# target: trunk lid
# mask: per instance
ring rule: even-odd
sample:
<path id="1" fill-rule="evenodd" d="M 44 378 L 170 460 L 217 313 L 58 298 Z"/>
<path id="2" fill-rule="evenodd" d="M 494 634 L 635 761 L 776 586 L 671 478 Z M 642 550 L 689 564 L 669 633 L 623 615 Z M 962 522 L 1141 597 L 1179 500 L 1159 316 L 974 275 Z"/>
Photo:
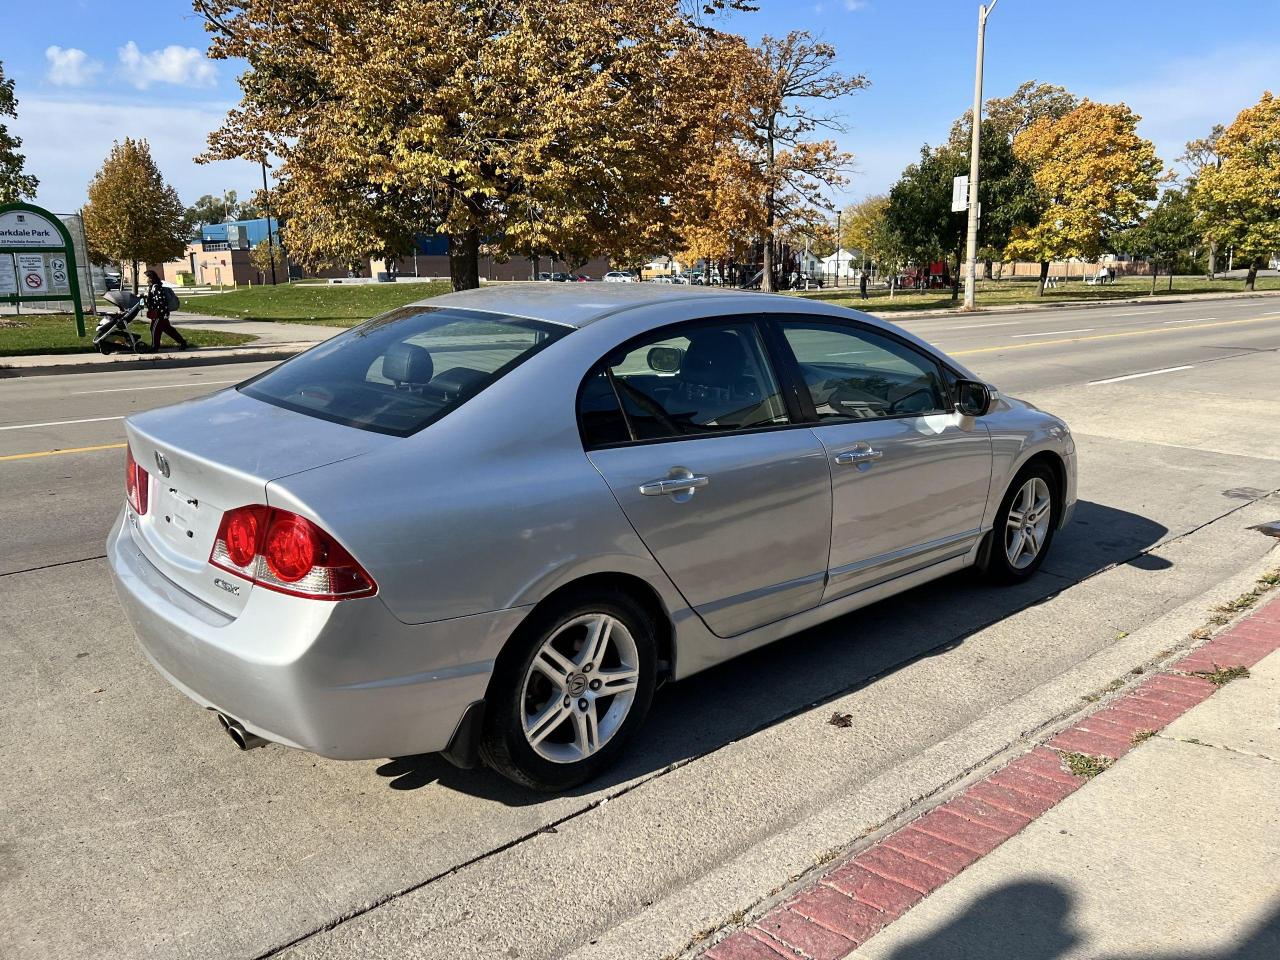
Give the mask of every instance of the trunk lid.
<path id="1" fill-rule="evenodd" d="M 129 521 L 133 537 L 142 552 L 168 578 L 204 602 L 232 617 L 241 613 L 252 587 L 248 581 L 210 565 L 208 560 L 224 512 L 246 504 L 267 504 L 266 487 L 273 480 L 367 453 L 397 441 L 393 437 L 341 425 L 274 406 L 229 389 L 207 397 L 133 416 L 126 421 L 127 440 L 136 462 L 149 476 L 148 512 Z"/>

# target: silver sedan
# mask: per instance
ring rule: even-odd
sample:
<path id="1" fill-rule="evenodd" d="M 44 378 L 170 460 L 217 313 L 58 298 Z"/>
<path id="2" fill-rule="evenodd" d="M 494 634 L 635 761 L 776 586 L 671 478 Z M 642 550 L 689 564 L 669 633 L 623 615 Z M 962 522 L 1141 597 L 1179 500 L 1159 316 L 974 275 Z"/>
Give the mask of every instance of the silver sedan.
<path id="1" fill-rule="evenodd" d="M 796 298 L 651 285 L 528 285 L 444 296 L 377 317 L 233 389 L 129 418 L 126 502 L 107 544 L 119 596 L 149 659 L 181 692 L 213 712 L 242 748 L 270 741 L 336 758 L 365 759 L 440 751 L 463 767 L 482 761 L 517 783 L 562 790 L 594 776 L 617 757 L 642 723 L 657 686 L 967 566 L 1006 583 L 1031 577 L 1075 505 L 1076 465 L 1073 439 L 1062 420 L 1001 394 L 940 352 L 892 324 L 833 305 Z"/>

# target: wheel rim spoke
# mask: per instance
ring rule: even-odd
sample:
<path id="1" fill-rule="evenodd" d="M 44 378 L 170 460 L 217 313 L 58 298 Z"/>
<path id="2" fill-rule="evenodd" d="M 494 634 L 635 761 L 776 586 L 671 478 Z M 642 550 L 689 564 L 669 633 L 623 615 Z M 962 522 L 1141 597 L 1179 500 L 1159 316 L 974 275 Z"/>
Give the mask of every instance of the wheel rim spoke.
<path id="1" fill-rule="evenodd" d="M 544 741 L 546 737 L 560 726 L 571 714 L 571 709 L 564 706 L 562 701 L 558 696 L 549 702 L 545 709 L 535 718 L 531 720 L 526 716 L 525 731 L 530 744 L 536 747 Z"/>
<path id="2" fill-rule="evenodd" d="M 534 662 L 533 667 L 549 679 L 562 691 L 565 687 L 569 676 L 577 669 L 575 664 L 548 643 L 543 648 Z"/>
<path id="3" fill-rule="evenodd" d="M 586 757 L 595 753 L 600 747 L 600 735 L 595 703 L 590 700 L 586 710 L 578 710 L 573 713 L 575 732 L 575 745 L 582 757 Z"/>
<path id="4" fill-rule="evenodd" d="M 581 667 L 589 664 L 593 667 L 598 667 L 603 658 L 608 646 L 614 622 L 613 618 L 601 616 L 591 624 L 588 635 L 578 659 L 577 666 Z"/>
<path id="5" fill-rule="evenodd" d="M 615 695 L 634 691 L 638 685 L 638 671 L 628 668 L 613 670 L 602 670 L 596 676 L 601 682 L 601 686 L 597 694 L 599 696 Z"/>

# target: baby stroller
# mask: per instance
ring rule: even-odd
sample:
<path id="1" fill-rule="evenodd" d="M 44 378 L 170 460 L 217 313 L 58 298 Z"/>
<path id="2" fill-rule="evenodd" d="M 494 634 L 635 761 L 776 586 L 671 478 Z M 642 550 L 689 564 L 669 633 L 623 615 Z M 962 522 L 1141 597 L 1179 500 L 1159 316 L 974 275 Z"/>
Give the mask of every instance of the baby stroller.
<path id="1" fill-rule="evenodd" d="M 129 329 L 129 325 L 138 315 L 146 301 L 129 291 L 118 289 L 106 292 L 105 299 L 118 308 L 116 313 L 106 315 L 99 321 L 93 339 L 94 346 L 105 355 L 117 350 L 127 350 L 137 353 L 150 352 L 150 346 L 142 337 Z"/>

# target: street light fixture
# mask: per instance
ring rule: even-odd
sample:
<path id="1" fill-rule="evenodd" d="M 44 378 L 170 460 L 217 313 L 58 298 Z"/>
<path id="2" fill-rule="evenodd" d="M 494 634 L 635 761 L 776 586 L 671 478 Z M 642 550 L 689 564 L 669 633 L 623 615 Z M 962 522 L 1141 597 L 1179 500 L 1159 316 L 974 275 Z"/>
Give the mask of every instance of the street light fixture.
<path id="1" fill-rule="evenodd" d="M 984 45 L 986 21 L 999 0 L 992 0 L 991 4 L 979 6 L 974 96 L 971 118 L 972 133 L 969 182 L 967 237 L 966 249 L 967 257 L 964 310 L 973 310 L 975 306 L 976 280 L 976 264 L 979 215 L 978 193 L 984 57 Z"/>

